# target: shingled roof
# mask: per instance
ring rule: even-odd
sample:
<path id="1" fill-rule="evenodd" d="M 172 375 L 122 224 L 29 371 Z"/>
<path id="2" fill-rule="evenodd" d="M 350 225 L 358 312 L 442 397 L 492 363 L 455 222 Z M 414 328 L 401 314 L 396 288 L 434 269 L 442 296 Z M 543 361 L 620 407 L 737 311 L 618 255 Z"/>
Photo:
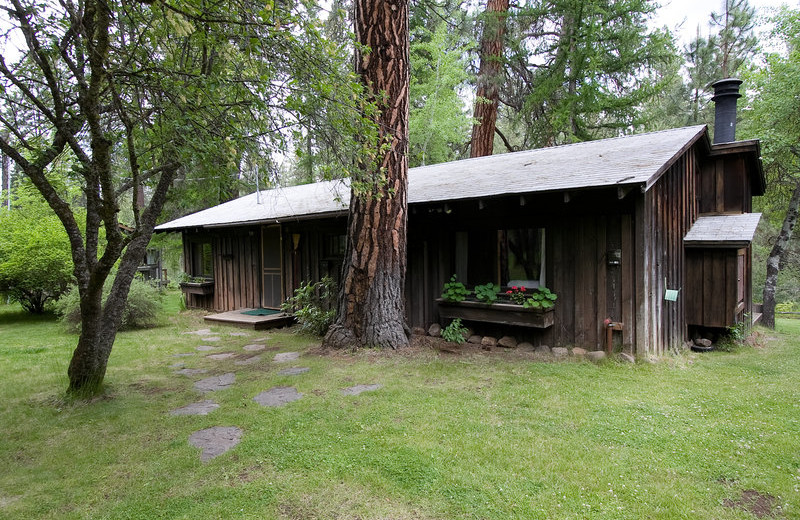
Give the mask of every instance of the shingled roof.
<path id="1" fill-rule="evenodd" d="M 707 133 L 704 125 L 540 149 L 475 158 L 409 169 L 409 204 L 489 197 L 516 194 L 616 186 L 639 185 L 649 188 L 684 151 Z M 169 231 L 197 227 L 216 227 L 273 222 L 346 213 L 349 197 L 349 183 L 345 180 L 265 190 L 157 226 L 156 231 Z"/>
<path id="2" fill-rule="evenodd" d="M 762 213 L 745 213 L 743 214 L 719 215 L 702 216 L 698 218 L 684 238 L 684 245 L 691 247 L 746 247 L 753 239 Z"/>

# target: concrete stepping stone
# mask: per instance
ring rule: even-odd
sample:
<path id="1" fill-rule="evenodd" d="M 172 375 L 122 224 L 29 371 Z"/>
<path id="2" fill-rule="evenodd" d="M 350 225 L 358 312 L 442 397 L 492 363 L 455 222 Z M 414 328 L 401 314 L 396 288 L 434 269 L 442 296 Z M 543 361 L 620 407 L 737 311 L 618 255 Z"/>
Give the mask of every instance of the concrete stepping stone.
<path id="1" fill-rule="evenodd" d="M 260 355 L 256 355 L 251 357 L 235 361 L 234 360 L 234 364 L 240 366 L 244 366 L 248 365 L 253 364 L 261 360 L 261 356 Z"/>
<path id="2" fill-rule="evenodd" d="M 201 335 L 208 335 L 213 333 L 210 329 L 201 329 L 199 330 L 183 332 L 182 334 Z"/>
<path id="3" fill-rule="evenodd" d="M 311 368 L 305 367 L 292 367 L 294 368 L 289 368 L 282 370 L 277 373 L 280 375 L 288 375 L 292 376 L 294 375 L 298 375 L 309 372 Z"/>
<path id="4" fill-rule="evenodd" d="M 168 367 L 170 368 L 177 369 L 182 368 L 186 366 L 186 364 L 182 362 L 176 362 L 178 363 L 173 363 L 173 364 Z"/>
<path id="5" fill-rule="evenodd" d="M 201 345 L 197 347 L 196 346 L 195 350 L 203 352 L 216 350 L 218 348 L 213 346 L 207 345 Z"/>
<path id="6" fill-rule="evenodd" d="M 266 348 L 265 345 L 259 344 L 250 344 L 243 347 L 241 348 L 246 351 L 251 352 L 255 352 L 264 350 Z"/>
<path id="7" fill-rule="evenodd" d="M 206 462 L 226 452 L 236 446 L 240 441 L 243 432 L 240 428 L 217 426 L 197 431 L 190 435 L 189 442 L 192 446 L 203 449 L 199 460 Z"/>
<path id="8" fill-rule="evenodd" d="M 229 334 L 230 336 L 239 337 L 244 337 L 249 335 L 248 333 L 244 332 L 230 332 Z"/>
<path id="9" fill-rule="evenodd" d="M 187 352 L 189 353 L 181 353 L 173 354 L 173 357 L 184 357 L 193 356 L 196 354 L 192 352 Z"/>
<path id="10" fill-rule="evenodd" d="M 287 362 L 292 361 L 299 359 L 300 353 L 298 352 L 285 352 L 276 354 L 273 360 L 274 362 L 279 363 Z"/>
<path id="11" fill-rule="evenodd" d="M 185 368 L 180 370 L 176 370 L 175 373 L 181 375 L 190 376 L 202 374 L 209 372 L 207 369 Z"/>
<path id="12" fill-rule="evenodd" d="M 355 396 L 365 392 L 371 391 L 375 391 L 383 387 L 379 384 L 370 384 L 368 385 L 357 385 L 343 389 L 341 391 L 343 395 L 350 396 Z"/>
<path id="13" fill-rule="evenodd" d="M 209 377 L 195 382 L 194 387 L 201 392 L 205 392 L 222 390 L 231 387 L 235 381 L 235 373 L 227 373 L 222 375 Z"/>
<path id="14" fill-rule="evenodd" d="M 221 337 L 217 336 L 208 336 L 210 337 L 205 337 L 201 338 L 202 341 L 209 342 L 216 342 L 221 340 Z"/>
<path id="15" fill-rule="evenodd" d="M 222 360 L 229 359 L 235 356 L 235 354 L 231 352 L 225 352 L 227 353 L 222 353 L 207 355 L 206 357 L 207 359 L 218 360 Z"/>
<path id="16" fill-rule="evenodd" d="M 301 399 L 303 394 L 299 393 L 294 387 L 275 387 L 267 391 L 261 392 L 252 399 L 264 407 L 278 407 L 297 400 Z"/>
<path id="17" fill-rule="evenodd" d="M 206 400 L 194 403 L 170 411 L 170 415 L 176 416 L 191 415 L 206 415 L 220 407 L 220 405 L 211 400 Z"/>

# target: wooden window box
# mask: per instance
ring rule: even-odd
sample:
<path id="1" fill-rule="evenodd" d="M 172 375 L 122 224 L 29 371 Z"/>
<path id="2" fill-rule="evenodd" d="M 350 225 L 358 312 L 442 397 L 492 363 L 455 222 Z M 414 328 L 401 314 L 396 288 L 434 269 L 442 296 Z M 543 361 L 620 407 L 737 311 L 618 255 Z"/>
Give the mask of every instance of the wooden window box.
<path id="1" fill-rule="evenodd" d="M 465 300 L 460 302 L 447 302 L 440 298 L 436 300 L 441 318 L 453 319 L 458 318 L 467 321 L 476 321 L 544 329 L 552 326 L 554 322 L 554 309 L 541 309 L 525 308 L 521 305 L 505 303 L 497 303 L 490 305 L 481 302 Z"/>
<path id="2" fill-rule="evenodd" d="M 179 284 L 182 291 L 186 294 L 206 295 L 210 295 L 214 293 L 214 281 L 196 282 L 183 282 Z"/>

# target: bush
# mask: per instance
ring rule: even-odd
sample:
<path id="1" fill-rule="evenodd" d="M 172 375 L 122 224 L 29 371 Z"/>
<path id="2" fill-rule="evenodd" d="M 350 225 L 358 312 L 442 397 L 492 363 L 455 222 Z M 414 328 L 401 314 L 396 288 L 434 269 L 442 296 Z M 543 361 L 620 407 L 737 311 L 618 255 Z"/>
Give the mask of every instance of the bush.
<path id="1" fill-rule="evenodd" d="M 0 292 L 9 296 L 11 300 L 19 302 L 26 311 L 39 314 L 44 311 L 48 303 L 60 297 L 66 290 L 72 280 L 73 266 L 69 240 L 58 218 L 42 203 L 29 202 L 23 207 L 10 210 L 0 209 Z"/>
<path id="2" fill-rule="evenodd" d="M 281 309 L 285 312 L 294 314 L 300 325 L 300 332 L 318 336 L 324 336 L 336 317 L 336 305 L 337 291 L 336 284 L 332 278 L 325 277 L 317 283 L 305 282 L 295 291 L 295 295 L 289 298 L 282 304 Z"/>
<path id="3" fill-rule="evenodd" d="M 158 323 L 158 319 L 162 309 L 162 296 L 158 289 L 140 277 L 135 277 L 131 284 L 120 326 L 120 330 L 138 329 L 155 327 Z M 80 315 L 80 304 L 78 289 L 74 286 L 55 303 L 55 309 L 64 324 L 72 331 L 80 331 L 81 320 Z M 113 284 L 113 275 L 106 280 L 103 293 L 104 304 Z"/>

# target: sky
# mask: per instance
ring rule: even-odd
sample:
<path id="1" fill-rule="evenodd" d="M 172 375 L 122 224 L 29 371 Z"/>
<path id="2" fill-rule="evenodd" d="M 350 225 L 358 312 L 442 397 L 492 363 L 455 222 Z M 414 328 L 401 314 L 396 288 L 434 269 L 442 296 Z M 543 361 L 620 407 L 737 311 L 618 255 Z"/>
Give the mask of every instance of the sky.
<path id="1" fill-rule="evenodd" d="M 657 27 L 666 26 L 672 30 L 680 24 L 681 28 L 675 32 L 679 37 L 679 41 L 683 44 L 688 43 L 696 34 L 699 23 L 701 35 L 708 36 L 709 30 L 710 12 L 721 12 L 724 0 L 661 0 L 661 6 L 653 23 Z M 756 16 L 769 14 L 769 9 L 778 7 L 785 4 L 795 8 L 800 4 L 797 0 L 750 0 L 750 5 L 756 8 Z"/>

